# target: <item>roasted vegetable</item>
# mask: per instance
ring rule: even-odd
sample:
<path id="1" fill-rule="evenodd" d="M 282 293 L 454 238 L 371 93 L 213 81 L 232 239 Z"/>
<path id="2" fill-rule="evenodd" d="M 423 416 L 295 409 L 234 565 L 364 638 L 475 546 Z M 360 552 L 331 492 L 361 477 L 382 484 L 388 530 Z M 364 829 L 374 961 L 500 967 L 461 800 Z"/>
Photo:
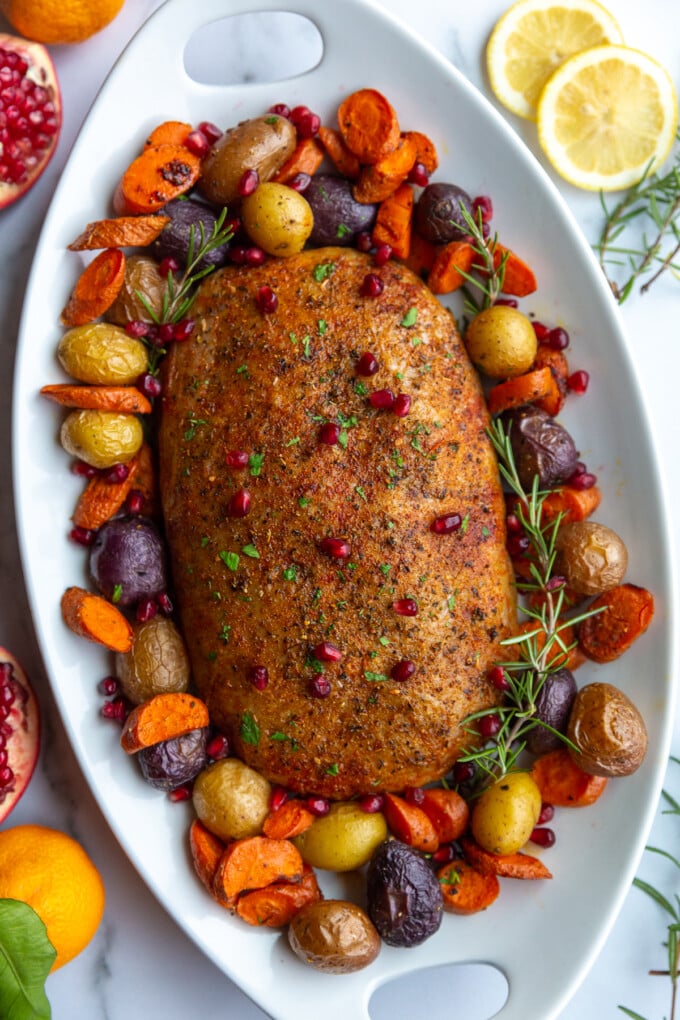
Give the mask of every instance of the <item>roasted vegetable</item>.
<path id="1" fill-rule="evenodd" d="M 568 523 L 559 529 L 556 540 L 557 554 L 555 562 L 555 573 L 564 576 L 569 587 L 579 594 L 587 596 L 596 595 L 614 588 L 621 583 L 627 568 L 628 556 L 625 544 L 618 534 L 605 525 L 590 520 Z"/>
<path id="2" fill-rule="evenodd" d="M 296 131 L 291 121 L 283 117 L 270 114 L 245 121 L 224 133 L 215 143 L 202 165 L 200 187 L 202 192 L 210 202 L 220 206 L 229 205 L 239 198 L 242 178 L 247 171 L 256 171 L 260 183 L 269 181 L 292 154 L 296 145 Z"/>
<path id="3" fill-rule="evenodd" d="M 447 183 L 435 183 L 426 185 L 418 200 L 415 212 L 415 225 L 420 236 L 429 241 L 438 243 L 462 239 L 470 232 L 461 211 L 461 205 L 472 216 L 472 200 L 464 190 L 455 185 Z"/>
<path id="4" fill-rule="evenodd" d="M 308 242 L 315 247 L 330 245 L 346 246 L 352 244 L 359 232 L 371 229 L 376 215 L 377 205 L 357 202 L 353 197 L 351 183 L 344 178 L 327 174 L 319 174 L 312 178 L 303 195 L 311 207 L 314 220 L 313 229 Z"/>
<path id="5" fill-rule="evenodd" d="M 140 600 L 154 598 L 167 590 L 167 579 L 164 542 L 155 524 L 149 519 L 135 516 L 112 519 L 104 524 L 98 531 L 90 548 L 89 566 L 91 575 L 100 592 L 112 601 L 122 606 L 136 605 Z"/>
<path id="6" fill-rule="evenodd" d="M 296 838 L 295 842 L 305 861 L 314 867 L 341 872 L 357 869 L 368 861 L 376 846 L 387 837 L 387 826 L 382 812 L 367 813 L 355 802 L 340 802 L 332 805 L 329 814 L 316 819 L 308 829 Z"/>
<path id="7" fill-rule="evenodd" d="M 544 725 L 538 725 L 527 734 L 527 747 L 534 754 L 542 754 L 564 745 L 557 733 L 566 733 L 570 712 L 576 694 L 577 686 L 573 675 L 568 669 L 563 668 L 547 675 L 536 699 L 536 716 Z"/>
<path id="8" fill-rule="evenodd" d="M 269 811 L 271 786 L 265 778 L 236 758 L 226 758 L 209 765 L 196 779 L 193 790 L 193 803 L 198 817 L 209 830 L 224 840 L 241 839 L 259 834 Z"/>
<path id="9" fill-rule="evenodd" d="M 442 917 L 443 905 L 440 885 L 426 857 L 419 851 L 397 840 L 387 840 L 376 849 L 370 861 L 367 873 L 367 906 L 368 914 L 385 942 L 393 946 L 413 946 L 421 944 L 439 929 Z"/>
<path id="10" fill-rule="evenodd" d="M 502 419 L 504 431 L 509 437 L 519 478 L 526 491 L 531 492 L 534 476 L 539 476 L 539 488 L 551 488 L 572 476 L 577 466 L 578 456 L 573 439 L 566 429 L 540 408 L 521 407 L 504 413 Z"/>
<path id="11" fill-rule="evenodd" d="M 363 910 L 352 902 L 333 899 L 316 901 L 303 907 L 291 921 L 288 932 L 289 945 L 301 960 L 321 971 L 334 974 L 348 974 L 364 968 L 374 961 L 379 954 L 381 946 L 379 935 L 371 921 Z"/>
<path id="12" fill-rule="evenodd" d="M 146 781 L 155 788 L 164 791 L 169 791 L 193 780 L 205 766 L 208 760 L 206 750 L 208 728 L 203 728 L 190 731 L 177 737 L 166 740 L 142 749 L 136 756 L 137 762 Z"/>
<path id="13" fill-rule="evenodd" d="M 644 759 L 647 748 L 647 732 L 644 720 L 636 707 L 623 691 L 608 683 L 595 682 L 585 686 L 578 692 L 572 708 L 567 735 L 578 750 L 571 752 L 575 762 L 585 771 L 593 775 L 607 777 L 628 775 L 636 771 Z"/>

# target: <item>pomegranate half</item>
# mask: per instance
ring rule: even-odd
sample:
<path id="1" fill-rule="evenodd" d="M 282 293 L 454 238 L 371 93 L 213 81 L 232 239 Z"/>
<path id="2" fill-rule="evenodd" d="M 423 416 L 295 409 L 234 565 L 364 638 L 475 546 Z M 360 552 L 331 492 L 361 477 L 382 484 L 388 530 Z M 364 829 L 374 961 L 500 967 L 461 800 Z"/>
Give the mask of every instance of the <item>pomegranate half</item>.
<path id="1" fill-rule="evenodd" d="M 55 152 L 62 122 L 61 95 L 55 69 L 49 53 L 43 45 L 0 32 L 0 209 L 13 203 L 31 188 L 45 169 Z"/>
<path id="2" fill-rule="evenodd" d="M 38 704 L 25 672 L 11 653 L 0 646 L 0 823 L 8 816 L 23 794 L 31 778 L 38 758 L 40 737 L 40 721 Z"/>

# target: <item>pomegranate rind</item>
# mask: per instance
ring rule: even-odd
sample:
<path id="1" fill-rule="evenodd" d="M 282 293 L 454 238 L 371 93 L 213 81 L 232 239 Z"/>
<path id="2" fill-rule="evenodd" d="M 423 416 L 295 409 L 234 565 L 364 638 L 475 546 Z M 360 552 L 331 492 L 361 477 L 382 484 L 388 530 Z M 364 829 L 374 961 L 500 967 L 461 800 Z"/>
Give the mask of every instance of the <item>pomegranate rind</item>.
<path id="1" fill-rule="evenodd" d="M 12 731 L 7 741 L 8 763 L 14 774 L 14 778 L 10 786 L 0 789 L 0 824 L 6 819 L 24 794 L 33 774 L 38 758 L 40 746 L 40 715 L 38 703 L 26 673 L 14 656 L 0 645 L 0 663 L 5 662 L 10 663 L 13 668 L 13 680 L 17 689 L 17 695 L 7 718 L 0 726 L 8 724 Z"/>
<path id="2" fill-rule="evenodd" d="M 40 177 L 50 162 L 56 150 L 62 127 L 62 104 L 60 87 L 55 67 L 48 50 L 42 44 L 23 39 L 6 33 L 0 33 L 0 48 L 17 53 L 27 61 L 29 66 L 25 76 L 30 78 L 49 92 L 51 101 L 54 105 L 57 128 L 51 138 L 50 144 L 42 150 L 36 163 L 30 168 L 25 179 L 17 183 L 0 179 L 0 210 L 11 205 L 31 189 Z M 0 156 L 2 152 L 2 144 L 0 140 Z"/>

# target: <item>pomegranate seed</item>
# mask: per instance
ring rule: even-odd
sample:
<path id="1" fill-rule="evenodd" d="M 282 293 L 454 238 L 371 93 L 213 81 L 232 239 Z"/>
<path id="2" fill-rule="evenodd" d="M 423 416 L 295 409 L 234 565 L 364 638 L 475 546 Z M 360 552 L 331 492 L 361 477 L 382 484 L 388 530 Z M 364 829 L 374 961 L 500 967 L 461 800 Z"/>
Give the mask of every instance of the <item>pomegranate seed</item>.
<path id="1" fill-rule="evenodd" d="M 523 526 L 518 516 L 512 513 L 507 515 L 506 520 L 506 530 L 510 533 L 515 534 L 523 532 Z"/>
<path id="2" fill-rule="evenodd" d="M 76 543 L 84 547 L 88 547 L 93 543 L 95 535 L 95 531 L 81 526 L 74 526 L 69 533 L 69 538 Z"/>
<path id="3" fill-rule="evenodd" d="M 305 799 L 305 805 L 311 813 L 318 817 L 322 817 L 328 814 L 330 810 L 330 802 L 327 798 L 319 796 L 310 796 Z"/>
<path id="4" fill-rule="evenodd" d="M 355 245 L 358 250 L 364 253 L 368 253 L 372 249 L 373 245 L 371 234 L 367 231 L 361 231 L 356 236 L 355 241 Z"/>
<path id="5" fill-rule="evenodd" d="M 432 855 L 432 860 L 438 865 L 444 865 L 452 862 L 456 856 L 456 851 L 451 843 L 440 846 Z"/>
<path id="6" fill-rule="evenodd" d="M 414 662 L 406 658 L 395 663 L 390 672 L 390 676 L 397 682 L 404 682 L 411 678 L 416 671 L 416 666 Z"/>
<path id="7" fill-rule="evenodd" d="M 565 349 L 569 346 L 570 340 L 569 335 L 566 330 L 560 327 L 555 328 L 550 330 L 547 340 L 549 346 L 554 350 L 561 351 Z"/>
<path id="8" fill-rule="evenodd" d="M 393 410 L 395 402 L 395 397 L 392 391 L 388 389 L 380 389 L 371 393 L 369 397 L 369 404 L 376 409 L 387 410 Z"/>
<path id="9" fill-rule="evenodd" d="M 201 160 L 206 157 L 210 149 L 210 144 L 203 132 L 199 130 L 191 131 L 184 140 L 184 146 Z"/>
<path id="10" fill-rule="evenodd" d="M 245 264 L 246 258 L 246 245 L 232 245 L 228 251 L 228 258 L 233 264 L 240 265 Z"/>
<path id="11" fill-rule="evenodd" d="M 417 787 L 407 787 L 404 791 L 404 799 L 409 803 L 413 805 L 418 806 L 424 802 L 425 798 L 424 789 Z"/>
<path id="12" fill-rule="evenodd" d="M 385 243 L 377 247 L 374 254 L 374 262 L 376 266 L 381 267 L 385 265 L 388 262 L 392 255 L 393 249 L 389 244 Z"/>
<path id="13" fill-rule="evenodd" d="M 172 615 L 173 609 L 173 604 L 168 594 L 164 592 L 157 595 L 157 602 L 160 609 L 166 616 Z"/>
<path id="14" fill-rule="evenodd" d="M 214 123 L 204 121 L 198 124 L 198 129 L 212 145 L 222 136 L 222 131 Z"/>
<path id="15" fill-rule="evenodd" d="M 532 324 L 536 337 L 539 342 L 547 342 L 550 334 L 550 329 L 546 325 L 539 321 L 534 321 Z"/>
<path id="16" fill-rule="evenodd" d="M 597 476 L 589 472 L 585 471 L 574 475 L 567 483 L 577 490 L 586 490 L 591 488 L 597 484 Z"/>
<path id="17" fill-rule="evenodd" d="M 585 393 L 589 384 L 589 373 L 583 370 L 578 370 L 569 375 L 567 379 L 567 386 L 570 391 L 576 394 L 581 395 Z"/>
<path id="18" fill-rule="evenodd" d="M 308 115 L 311 111 L 309 107 L 305 105 L 297 105 L 289 110 L 286 116 L 295 124 L 297 120 L 301 117 Z"/>
<path id="19" fill-rule="evenodd" d="M 98 692 L 103 695 L 109 697 L 118 693 L 120 685 L 118 679 L 114 676 L 107 676 L 98 682 L 97 687 Z"/>
<path id="20" fill-rule="evenodd" d="M 8 707 L 12 705 L 16 698 L 16 693 L 13 687 L 8 684 L 0 687 L 0 703 Z"/>
<path id="21" fill-rule="evenodd" d="M 380 277 L 372 273 L 367 273 L 360 287 L 360 294 L 365 297 L 376 298 L 381 295 L 384 289 L 384 282 Z"/>
<path id="22" fill-rule="evenodd" d="M 71 469 L 72 473 L 78 476 L 90 479 L 94 477 L 99 473 L 97 468 L 82 461 L 76 461 L 72 464 Z"/>
<path id="23" fill-rule="evenodd" d="M 161 276 L 165 278 L 170 274 L 177 272 L 180 268 L 179 263 L 174 257 L 164 257 L 159 264 L 159 272 Z"/>
<path id="24" fill-rule="evenodd" d="M 412 398 L 409 394 L 399 393 L 394 400 L 393 413 L 399 417 L 406 417 L 410 412 L 412 404 Z"/>
<path id="25" fill-rule="evenodd" d="M 129 712 L 129 704 L 125 698 L 118 696 L 109 701 L 105 702 L 101 709 L 101 713 L 104 717 L 120 723 L 124 722 Z"/>
<path id="26" fill-rule="evenodd" d="M 566 578 L 561 576 L 556 576 L 549 579 L 545 587 L 547 591 L 554 591 L 566 587 Z"/>
<path id="27" fill-rule="evenodd" d="M 132 489 L 128 495 L 125 505 L 126 512 L 131 515 L 137 515 L 141 514 L 144 507 L 144 495 L 140 490 Z"/>
<path id="28" fill-rule="evenodd" d="M 362 354 L 356 364 L 356 371 L 358 375 L 369 377 L 377 373 L 379 366 L 377 359 L 372 353 L 367 351 Z"/>
<path id="29" fill-rule="evenodd" d="M 176 342 L 183 342 L 189 339 L 195 327 L 195 321 L 191 319 L 183 319 L 173 325 L 172 339 Z"/>
<path id="30" fill-rule="evenodd" d="M 259 311 L 263 314 L 272 314 L 277 310 L 278 304 L 278 300 L 277 296 L 270 286 L 264 285 L 258 289 L 255 300 Z"/>
<path id="31" fill-rule="evenodd" d="M 146 336 L 150 330 L 150 325 L 147 323 L 140 320 L 131 320 L 126 323 L 124 327 L 126 334 L 134 338 L 141 338 Z"/>
<path id="32" fill-rule="evenodd" d="M 322 662 L 335 662 L 340 661 L 342 657 L 342 653 L 339 648 L 331 643 L 324 641 L 315 646 L 312 653 L 315 658 Z"/>
<path id="33" fill-rule="evenodd" d="M 227 466 L 234 468 L 246 468 L 249 462 L 249 456 L 248 451 L 236 450 L 226 452 L 225 459 Z"/>
<path id="34" fill-rule="evenodd" d="M 523 556 L 530 548 L 530 539 L 524 534 L 513 534 L 508 537 L 506 545 L 508 552 L 511 557 Z"/>
<path id="35" fill-rule="evenodd" d="M 300 116 L 294 121 L 298 137 L 302 139 L 308 138 L 312 138 L 318 134 L 321 124 L 320 118 L 316 113 L 308 112 Z M 291 110 L 291 122 L 293 119 Z"/>
<path id="36" fill-rule="evenodd" d="M 261 691 L 265 690 L 269 682 L 269 676 L 267 668 L 261 665 L 254 665 L 247 670 L 247 678 L 256 689 Z"/>
<path id="37" fill-rule="evenodd" d="M 393 611 L 398 615 L 408 617 L 415 617 L 418 613 L 418 604 L 413 598 L 404 598 L 395 601 L 392 604 Z"/>
<path id="38" fill-rule="evenodd" d="M 325 445 L 333 446 L 337 444 L 339 440 L 341 432 L 340 426 L 334 423 L 324 423 L 320 428 L 318 434 L 318 442 Z"/>
<path id="39" fill-rule="evenodd" d="M 311 182 L 311 175 L 303 171 L 297 173 L 287 181 L 287 186 L 291 188 L 299 193 L 303 193 L 309 186 Z"/>
<path id="40" fill-rule="evenodd" d="M 455 513 L 438 516 L 430 523 L 430 530 L 436 534 L 449 534 L 455 532 L 461 527 L 462 519 L 460 515 Z"/>
<path id="41" fill-rule="evenodd" d="M 517 299 L 510 297 L 499 297 L 495 299 L 494 304 L 514 308 L 518 308 L 519 303 Z"/>
<path id="42" fill-rule="evenodd" d="M 499 716 L 495 714 L 489 714 L 480 718 L 478 725 L 480 736 L 486 739 L 493 737 L 500 731 L 501 725 L 501 720 Z"/>
<path id="43" fill-rule="evenodd" d="M 542 803 L 540 813 L 537 822 L 538 826 L 542 826 L 547 822 L 552 820 L 554 816 L 555 810 L 553 805 L 548 803 Z"/>
<path id="44" fill-rule="evenodd" d="M 411 169 L 407 178 L 408 182 L 420 187 L 426 187 L 429 182 L 429 175 L 425 166 L 422 162 L 416 162 Z"/>
<path id="45" fill-rule="evenodd" d="M 188 784 L 184 784 L 168 792 L 168 798 L 171 802 L 176 803 L 184 802 L 190 799 L 192 795 L 192 787 Z"/>
<path id="46" fill-rule="evenodd" d="M 475 775 L 475 768 L 472 762 L 464 762 L 456 762 L 453 769 L 453 774 L 455 782 L 460 785 L 471 781 Z"/>
<path id="47" fill-rule="evenodd" d="M 106 482 L 113 484 L 119 484 L 125 481 L 128 477 L 130 473 L 130 469 L 129 465 L 120 463 L 115 465 L 106 471 L 103 476 Z"/>
<path id="48" fill-rule="evenodd" d="M 474 217 L 476 220 L 479 213 L 483 223 L 489 223 L 493 216 L 493 206 L 491 197 L 484 195 L 473 198 L 472 207 Z"/>
<path id="49" fill-rule="evenodd" d="M 266 256 L 264 250 L 257 246 L 253 245 L 245 248 L 244 257 L 245 264 L 251 267 L 256 267 L 261 265 L 264 263 Z"/>
<path id="50" fill-rule="evenodd" d="M 551 828 L 543 827 L 535 827 L 530 836 L 530 841 L 545 848 L 552 847 L 556 841 L 555 833 Z"/>
<path id="51" fill-rule="evenodd" d="M 286 104 L 282 103 L 278 103 L 273 105 L 269 108 L 268 112 L 284 118 L 289 119 L 291 112 L 290 107 Z"/>
<path id="52" fill-rule="evenodd" d="M 159 335 L 159 327 L 155 325 L 150 326 L 145 338 L 147 343 L 154 348 L 161 349 L 163 346 L 163 342 Z"/>
<path id="53" fill-rule="evenodd" d="M 310 692 L 313 697 L 320 698 L 326 698 L 331 692 L 331 682 L 322 674 L 314 674 L 310 681 Z"/>
<path id="54" fill-rule="evenodd" d="M 247 515 L 251 506 L 251 495 L 247 489 L 241 489 L 234 493 L 229 502 L 227 511 L 229 516 L 235 518 L 241 518 Z"/>
<path id="55" fill-rule="evenodd" d="M 349 542 L 339 538 L 325 537 L 320 541 L 319 546 L 322 551 L 334 559 L 345 559 L 350 556 L 351 548 Z"/>
<path id="56" fill-rule="evenodd" d="M 174 334 L 175 326 L 171 323 L 163 323 L 158 326 L 158 339 L 162 344 L 166 344 L 170 342 L 174 339 Z"/>
<path id="57" fill-rule="evenodd" d="M 229 742 L 227 737 L 223 734 L 219 733 L 210 739 L 206 746 L 206 752 L 209 757 L 214 760 L 219 760 L 228 757 L 229 753 Z"/>
<path id="58" fill-rule="evenodd" d="M 358 800 L 359 807 L 363 811 L 370 814 L 380 812 L 384 805 L 384 797 L 380 794 L 370 794 L 361 796 Z"/>
<path id="59" fill-rule="evenodd" d="M 510 684 L 502 666 L 496 665 L 489 670 L 487 677 L 494 687 L 498 690 L 504 691 L 510 689 Z"/>
<path id="60" fill-rule="evenodd" d="M 0 789 L 9 787 L 12 783 L 15 777 L 13 770 L 8 766 L 6 766 L 0 770 Z"/>
<path id="61" fill-rule="evenodd" d="M 284 786 L 275 786 L 272 790 L 270 801 L 270 809 L 273 811 L 277 811 L 289 799 L 290 795 L 289 791 Z"/>
<path id="62" fill-rule="evenodd" d="M 3 747 L 0 751 L 0 768 L 4 768 L 7 764 L 9 759 L 9 754 L 7 750 Z"/>
<path id="63" fill-rule="evenodd" d="M 155 376 L 150 373 L 143 373 L 137 380 L 137 385 L 144 395 L 151 399 L 158 397 L 162 391 L 162 386 L 160 380 Z"/>
<path id="64" fill-rule="evenodd" d="M 240 197 L 246 197 L 250 195 L 255 191 L 259 184 L 259 175 L 257 170 L 251 168 L 244 171 L 239 180 L 237 187 L 237 192 Z"/>
<path id="65" fill-rule="evenodd" d="M 156 616 L 158 609 L 157 603 L 153 598 L 148 598 L 140 601 L 136 608 L 136 618 L 138 622 L 147 622 Z"/>

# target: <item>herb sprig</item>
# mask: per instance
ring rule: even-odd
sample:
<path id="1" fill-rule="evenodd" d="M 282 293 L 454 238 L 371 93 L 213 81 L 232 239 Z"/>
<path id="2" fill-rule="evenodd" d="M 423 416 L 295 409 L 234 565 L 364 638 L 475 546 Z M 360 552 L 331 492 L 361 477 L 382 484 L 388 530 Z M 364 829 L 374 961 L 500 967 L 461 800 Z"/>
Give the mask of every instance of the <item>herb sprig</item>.
<path id="1" fill-rule="evenodd" d="M 590 610 L 565 620 L 564 615 L 565 580 L 553 575 L 556 552 L 556 539 L 561 517 L 548 524 L 542 524 L 542 506 L 548 491 L 540 490 L 538 476 L 534 477 L 531 491 L 527 492 L 519 478 L 509 435 L 497 418 L 492 425 L 489 434 L 498 457 L 501 475 L 517 499 L 516 513 L 530 544 L 530 580 L 516 582 L 520 593 L 540 592 L 539 607 L 523 606 L 523 613 L 536 624 L 530 631 L 503 640 L 502 645 L 518 655 L 500 663 L 507 686 L 503 704 L 466 716 L 465 726 L 473 731 L 475 722 L 485 716 L 496 715 L 500 721 L 500 728 L 491 740 L 480 747 L 467 750 L 460 756 L 459 761 L 473 763 L 486 780 L 497 780 L 513 768 L 525 747 L 528 733 L 539 725 L 558 735 L 567 745 L 568 738 L 551 727 L 537 716 L 537 699 L 547 678 L 560 669 L 575 643 L 567 640 L 567 630 L 593 614 Z"/>
<path id="2" fill-rule="evenodd" d="M 671 169 L 665 174 L 650 173 L 649 165 L 640 181 L 629 189 L 612 209 L 608 209 L 602 192 L 600 198 L 605 218 L 605 222 L 596 248 L 601 266 L 616 299 L 621 304 L 629 297 L 638 282 L 646 277 L 639 290 L 643 295 L 668 269 L 680 274 L 680 151 Z M 621 281 L 613 279 L 609 267 L 627 268 L 628 276 Z M 625 243 L 635 230 L 641 238 L 639 243 Z"/>
<path id="3" fill-rule="evenodd" d="M 492 306 L 502 292 L 508 253 L 504 252 L 496 265 L 495 252 L 498 242 L 497 234 L 490 238 L 485 237 L 483 220 L 481 208 L 477 209 L 476 215 L 472 215 L 466 206 L 460 201 L 460 212 L 468 231 L 468 237 L 476 256 L 474 264 L 480 275 L 474 275 L 459 268 L 458 272 L 464 277 L 469 286 L 463 288 L 464 300 L 464 309 L 467 314 L 473 315 L 484 309 Z M 470 287 L 476 288 L 473 292 Z"/>

